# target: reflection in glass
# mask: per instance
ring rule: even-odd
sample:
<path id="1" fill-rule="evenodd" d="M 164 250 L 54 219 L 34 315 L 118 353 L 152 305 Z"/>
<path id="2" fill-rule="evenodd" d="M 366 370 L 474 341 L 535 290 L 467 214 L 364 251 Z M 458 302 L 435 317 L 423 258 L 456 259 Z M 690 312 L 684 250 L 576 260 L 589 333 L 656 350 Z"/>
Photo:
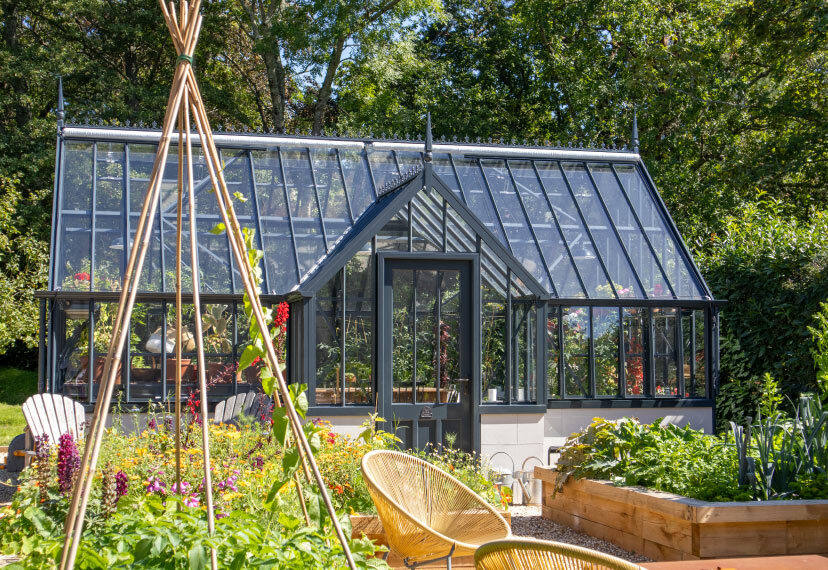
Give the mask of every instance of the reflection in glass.
<path id="1" fill-rule="evenodd" d="M 707 397 L 707 380 L 706 371 L 707 362 L 705 348 L 706 329 L 705 324 L 705 310 L 693 310 L 693 317 L 695 336 L 693 360 L 694 364 L 694 381 L 692 395 L 694 397 Z"/>
<path id="2" fill-rule="evenodd" d="M 645 308 L 623 308 L 624 326 L 624 352 L 626 392 L 628 396 L 644 396 L 647 392 L 645 367 L 647 348 L 645 332 L 647 328 L 647 313 Z"/>
<path id="3" fill-rule="evenodd" d="M 373 363 L 372 359 L 373 341 L 374 272 L 370 241 L 346 265 L 345 331 L 344 335 L 345 347 L 345 404 L 373 405 Z"/>
<path id="4" fill-rule="evenodd" d="M 618 308 L 597 307 L 593 309 L 593 339 L 595 366 L 596 396 L 618 396 L 619 360 L 619 344 L 620 320 Z"/>
<path id="5" fill-rule="evenodd" d="M 341 385 L 340 379 L 341 375 L 341 312 L 342 294 L 341 273 L 337 273 L 335 277 L 319 290 L 316 297 L 316 393 L 316 404 L 321 405 L 338 405 L 342 403 Z"/>
<path id="6" fill-rule="evenodd" d="M 481 291 L 482 307 L 482 393 L 484 402 L 503 402 L 506 378 L 506 299 L 504 293 L 505 285 L 496 288 L 483 278 Z"/>
<path id="7" fill-rule="evenodd" d="M 588 307 L 571 307 L 563 309 L 564 356 L 564 374 L 566 397 L 588 397 L 590 393 L 589 348 L 590 328 L 590 312 Z"/>
<path id="8" fill-rule="evenodd" d="M 513 355 L 511 377 L 511 398 L 513 402 L 523 403 L 535 401 L 536 385 L 537 344 L 536 327 L 537 313 L 533 302 L 519 300 L 512 303 L 512 347 Z"/>
<path id="9" fill-rule="evenodd" d="M 560 348 L 559 341 L 560 319 L 559 314 L 560 308 L 552 306 L 547 313 L 547 324 L 546 329 L 547 341 L 547 356 L 546 360 L 547 372 L 547 398 L 560 398 L 559 366 L 560 360 Z"/>
<path id="10" fill-rule="evenodd" d="M 677 309 L 671 308 L 657 308 L 652 310 L 654 340 L 653 345 L 655 388 L 655 396 L 678 396 L 678 379 L 677 360 L 678 356 L 677 343 Z"/>

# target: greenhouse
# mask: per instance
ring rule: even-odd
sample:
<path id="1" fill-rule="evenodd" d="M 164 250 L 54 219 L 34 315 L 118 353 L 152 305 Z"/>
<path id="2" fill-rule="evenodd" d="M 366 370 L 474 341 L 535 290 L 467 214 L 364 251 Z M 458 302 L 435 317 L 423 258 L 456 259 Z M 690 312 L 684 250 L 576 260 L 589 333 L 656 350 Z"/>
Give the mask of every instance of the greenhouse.
<path id="1" fill-rule="evenodd" d="M 309 385 L 310 413 L 348 432 L 374 412 L 387 420 L 409 448 L 446 442 L 475 451 L 509 450 L 517 457 L 542 454 L 556 440 L 598 415 L 666 417 L 710 430 L 718 364 L 718 307 L 675 227 L 637 151 L 440 141 L 427 151 L 422 141 L 221 133 L 215 135 L 241 224 L 253 231 L 255 246 L 262 251 L 262 299 L 269 304 L 288 304 L 286 361 L 289 380 Z M 38 293 L 41 309 L 40 389 L 64 394 L 89 404 L 95 401 L 123 274 L 160 135 L 154 128 L 64 126 L 58 135 L 49 289 Z M 129 407 L 170 400 L 177 366 L 181 366 L 185 394 L 195 389 L 196 363 L 192 307 L 184 312 L 183 359 L 176 363 L 174 326 L 177 150 L 171 149 L 159 210 L 154 213 L 153 245 L 145 265 L 119 374 L 119 398 Z M 255 367 L 237 373 L 237 361 L 248 340 L 240 276 L 232 258 L 204 162 L 195 159 L 195 229 L 184 220 L 184 244 L 195 230 L 198 251 L 185 250 L 185 261 L 197 254 L 200 270 L 210 401 L 258 387 Z"/>

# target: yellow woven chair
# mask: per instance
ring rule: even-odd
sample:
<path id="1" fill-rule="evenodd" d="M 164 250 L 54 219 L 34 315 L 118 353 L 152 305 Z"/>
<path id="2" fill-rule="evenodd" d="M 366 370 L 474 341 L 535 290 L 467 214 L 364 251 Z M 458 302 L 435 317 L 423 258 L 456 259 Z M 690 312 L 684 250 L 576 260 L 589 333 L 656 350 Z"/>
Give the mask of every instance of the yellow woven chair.
<path id="1" fill-rule="evenodd" d="M 545 541 L 527 538 L 517 538 L 494 541 L 484 544 L 475 553 L 475 570 L 644 570 L 641 566 L 613 556 L 586 548 L 564 543 Z"/>
<path id="2" fill-rule="evenodd" d="M 365 455 L 361 464 L 363 476 L 382 523 L 389 547 L 401 556 L 406 566 L 412 568 L 444 559 L 449 570 L 452 556 L 471 556 L 482 543 L 511 536 L 509 524 L 496 510 L 475 493 L 452 476 L 424 460 L 396 451 L 375 450 Z"/>

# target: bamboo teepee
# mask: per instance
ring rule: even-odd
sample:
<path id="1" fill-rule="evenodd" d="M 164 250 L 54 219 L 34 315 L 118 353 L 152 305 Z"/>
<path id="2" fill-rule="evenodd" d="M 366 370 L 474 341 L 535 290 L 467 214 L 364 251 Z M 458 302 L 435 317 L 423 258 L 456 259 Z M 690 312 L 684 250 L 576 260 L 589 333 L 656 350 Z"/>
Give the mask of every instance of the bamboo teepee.
<path id="1" fill-rule="evenodd" d="M 103 378 L 65 525 L 65 539 L 60 566 L 61 570 L 73 568 L 82 534 L 84 521 L 121 357 L 128 335 L 128 326 L 134 305 L 140 276 L 151 239 L 152 219 L 159 207 L 161 186 L 174 129 L 178 124 L 178 186 L 176 302 L 176 360 L 181 360 L 182 332 L 181 320 L 183 191 L 187 189 L 194 315 L 200 397 L 206 502 L 209 534 L 213 535 L 215 522 L 211 482 L 206 378 L 199 290 L 200 285 L 195 230 L 193 167 L 190 119 L 194 121 L 222 220 L 228 234 L 232 252 L 242 278 L 244 290 L 252 306 L 252 315 L 261 331 L 268 331 L 268 325 L 245 246 L 244 237 L 233 207 L 208 119 L 192 67 L 193 55 L 202 23 L 200 11 L 201 0 L 180 0 L 178 14 L 174 3 L 158 0 L 178 56 L 157 152 L 123 280 L 118 309 L 113 322 L 113 331 L 103 370 Z M 277 379 L 276 401 L 285 407 L 294 441 L 298 448 L 304 477 L 319 488 L 350 568 L 356 568 L 345 537 L 297 413 L 292 403 L 270 335 L 264 334 L 266 363 Z M 177 488 L 180 488 L 181 367 L 176 363 L 176 436 Z M 217 569 L 217 553 L 211 549 L 211 567 Z M 297 475 L 297 487 L 304 512 L 304 505 Z M 187 168 L 185 184 L 185 156 Z"/>

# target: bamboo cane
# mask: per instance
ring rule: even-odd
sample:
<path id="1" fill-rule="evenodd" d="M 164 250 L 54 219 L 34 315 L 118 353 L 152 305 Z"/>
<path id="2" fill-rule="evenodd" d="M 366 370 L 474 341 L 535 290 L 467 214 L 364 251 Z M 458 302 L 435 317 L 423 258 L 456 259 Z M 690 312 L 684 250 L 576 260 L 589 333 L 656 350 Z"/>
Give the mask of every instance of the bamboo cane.
<path id="1" fill-rule="evenodd" d="M 247 258 L 242 232 L 232 204 L 232 200 L 226 185 L 215 145 L 194 75 L 191 69 L 188 75 L 188 85 L 193 113 L 201 138 L 209 173 L 214 186 L 222 219 L 225 225 L 234 254 L 240 266 L 245 289 L 259 327 L 263 333 L 264 343 L 269 364 L 275 373 L 289 421 L 301 455 L 309 464 L 341 544 L 350 568 L 355 569 L 355 565 L 345 536 L 338 520 L 325 484 L 314 458 L 308 441 L 301 427 L 301 421 L 290 399 L 288 389 L 270 336 L 266 333 L 268 327 L 258 295 L 258 291 L 251 278 L 252 269 Z"/>
<path id="2" fill-rule="evenodd" d="M 119 307 L 113 327 L 113 334 L 104 366 L 103 393 L 99 392 L 90 432 L 91 437 L 86 444 L 79 474 L 66 520 L 66 532 L 60 568 L 64 570 L 73 567 L 82 532 L 92 482 L 110 405 L 119 363 L 125 344 L 128 329 L 124 325 L 133 308 L 138 287 L 138 282 L 149 245 L 151 235 L 150 212 L 155 212 L 159 205 L 161 181 L 167 158 L 171 135 L 186 86 L 185 79 L 187 75 L 184 65 L 179 64 L 176 68 L 157 152 L 136 233 L 136 239 L 133 244 L 119 299 Z"/>
<path id="3" fill-rule="evenodd" d="M 187 113 L 186 103 L 183 99 L 179 113 L 178 122 L 179 133 L 178 140 L 178 161 L 177 210 L 176 250 L 176 294 L 175 299 L 176 321 L 176 349 L 175 400 L 175 448 L 176 470 L 176 493 L 181 495 L 181 386 L 182 382 L 181 369 L 182 345 L 183 338 L 182 329 L 182 223 L 184 164 L 183 126 L 184 117 Z"/>
<path id="4" fill-rule="evenodd" d="M 208 520 L 208 532 L 212 537 L 215 533 L 215 520 L 212 490 L 212 477 L 210 469 L 209 432 L 209 420 L 207 404 L 206 363 L 204 354 L 203 333 L 200 299 L 200 275 L 197 246 L 194 244 L 196 234 L 195 230 L 196 224 L 192 184 L 189 184 L 189 196 L 190 237 L 191 243 L 191 262 L 193 286 L 193 305 L 195 325 L 195 333 L 197 353 L 197 365 L 199 388 L 201 395 L 200 402 L 202 437 L 202 450 L 204 469 L 205 492 Z M 189 176 L 192 177 L 192 150 L 190 141 L 189 122 L 189 114 L 185 112 L 187 131 L 187 149 L 189 157 Z M 211 548 L 211 564 L 213 570 L 217 569 L 217 557 L 215 549 Z M 185 92 L 182 104 L 187 104 L 189 95 Z"/>

